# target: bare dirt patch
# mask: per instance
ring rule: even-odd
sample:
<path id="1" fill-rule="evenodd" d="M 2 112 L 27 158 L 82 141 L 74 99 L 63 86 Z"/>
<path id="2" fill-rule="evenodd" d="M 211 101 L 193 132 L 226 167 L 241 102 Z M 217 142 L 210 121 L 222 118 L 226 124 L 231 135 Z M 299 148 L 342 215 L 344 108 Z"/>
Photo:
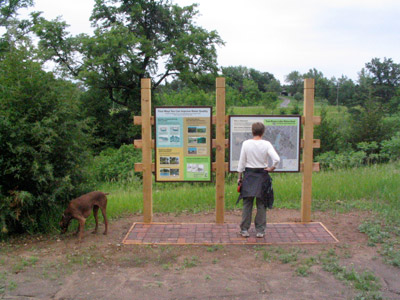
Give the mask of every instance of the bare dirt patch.
<path id="1" fill-rule="evenodd" d="M 354 212 L 342 214 L 336 214 L 332 212 L 317 212 L 312 215 L 314 221 L 320 221 L 341 241 L 336 245 L 268 246 L 156 246 L 122 245 L 122 240 L 133 222 L 142 222 L 142 216 L 134 215 L 118 220 L 110 221 L 109 235 L 105 236 L 101 234 L 93 235 L 87 229 L 82 244 L 76 244 L 77 238 L 71 234 L 59 236 L 22 237 L 1 245 L 0 254 L 0 299 L 253 299 L 352 299 L 360 292 L 351 283 L 337 278 L 334 273 L 325 270 L 320 260 L 330 253 L 335 253 L 338 263 L 360 271 L 369 270 L 379 278 L 382 295 L 387 299 L 400 299 L 400 295 L 396 281 L 400 274 L 400 270 L 383 263 L 377 252 L 377 248 L 367 246 L 367 237 L 358 231 L 358 226 L 370 215 L 365 212 Z M 214 222 L 215 216 L 211 212 L 192 215 L 155 214 L 154 222 Z M 275 209 L 268 213 L 268 222 L 290 222 L 299 221 L 299 211 Z M 226 212 L 226 222 L 239 222 L 241 211 Z"/>

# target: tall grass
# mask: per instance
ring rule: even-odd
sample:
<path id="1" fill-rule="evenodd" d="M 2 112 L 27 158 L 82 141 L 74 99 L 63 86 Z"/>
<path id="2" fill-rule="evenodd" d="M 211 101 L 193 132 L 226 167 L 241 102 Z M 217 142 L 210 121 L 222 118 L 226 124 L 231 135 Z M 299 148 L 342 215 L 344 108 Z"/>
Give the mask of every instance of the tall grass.
<path id="1" fill-rule="evenodd" d="M 400 204 L 398 200 L 400 193 L 400 163 L 376 165 L 352 169 L 347 169 L 332 171 L 325 171 L 313 174 L 312 210 L 328 210 L 347 211 L 352 209 L 363 210 L 370 210 L 382 213 L 388 216 L 395 217 L 400 213 Z M 210 211 L 215 209 L 215 183 L 154 183 L 153 188 L 153 212 L 174 212 L 172 213 Z M 110 192 L 108 210 L 109 217 L 118 217 L 128 213 L 141 213 L 143 208 L 142 186 L 137 182 L 130 184 L 106 183 L 99 185 L 98 189 L 103 191 Z M 272 174 L 275 194 L 275 207 L 281 208 L 300 209 L 301 203 L 301 195 L 302 175 L 298 173 Z M 229 175 L 225 187 L 225 206 L 228 211 L 240 206 L 235 205 L 237 196 L 235 176 Z"/>

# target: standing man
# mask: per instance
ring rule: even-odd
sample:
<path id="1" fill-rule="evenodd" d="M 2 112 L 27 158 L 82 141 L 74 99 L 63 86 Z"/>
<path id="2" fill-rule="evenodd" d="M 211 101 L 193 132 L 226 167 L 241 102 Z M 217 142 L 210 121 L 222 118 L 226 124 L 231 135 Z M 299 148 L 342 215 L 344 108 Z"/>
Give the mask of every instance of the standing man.
<path id="1" fill-rule="evenodd" d="M 266 228 L 266 214 L 268 190 L 271 189 L 271 179 L 268 173 L 274 170 L 280 161 L 280 158 L 270 142 L 262 139 L 265 129 L 264 123 L 258 122 L 251 125 L 252 129 L 253 139 L 245 140 L 242 145 L 238 167 L 238 183 L 242 182 L 242 185 L 239 199 L 243 199 L 242 220 L 240 224 L 240 234 L 244 237 L 250 237 L 249 230 L 251 225 L 252 211 L 254 198 L 256 198 L 257 213 L 255 219 L 256 237 L 260 238 L 264 237 Z M 272 161 L 272 166 L 268 167 L 268 156 Z M 242 177 L 243 171 L 245 176 Z"/>

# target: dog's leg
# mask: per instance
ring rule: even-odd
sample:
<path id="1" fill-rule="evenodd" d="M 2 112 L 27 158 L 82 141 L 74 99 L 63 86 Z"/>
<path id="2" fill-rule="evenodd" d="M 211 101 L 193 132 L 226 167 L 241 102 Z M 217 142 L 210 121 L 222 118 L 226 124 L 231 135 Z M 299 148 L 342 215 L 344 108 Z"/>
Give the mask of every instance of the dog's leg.
<path id="1" fill-rule="evenodd" d="M 97 233 L 98 227 L 98 214 L 99 206 L 95 205 L 93 208 L 93 212 L 95 220 L 95 228 L 93 232 L 91 233 L 95 234 Z"/>
<path id="2" fill-rule="evenodd" d="M 84 227 L 86 219 L 84 217 L 80 217 L 78 218 L 79 224 L 79 233 L 78 242 L 80 242 L 82 240 L 84 231 Z"/>
<path id="3" fill-rule="evenodd" d="M 108 229 L 108 221 L 106 215 L 106 207 L 101 207 L 101 209 L 104 221 L 105 226 L 105 230 L 103 234 L 106 235 L 107 235 Z"/>

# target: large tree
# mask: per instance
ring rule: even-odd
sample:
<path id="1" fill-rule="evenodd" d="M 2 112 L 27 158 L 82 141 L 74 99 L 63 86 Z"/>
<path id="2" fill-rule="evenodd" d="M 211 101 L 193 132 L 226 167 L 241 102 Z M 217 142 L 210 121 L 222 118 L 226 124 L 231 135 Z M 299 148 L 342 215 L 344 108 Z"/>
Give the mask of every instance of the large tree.
<path id="1" fill-rule="evenodd" d="M 396 63 L 395 64 L 391 58 L 384 58 L 382 62 L 379 58 L 374 58 L 365 65 L 366 73 L 370 79 L 372 96 L 376 97 L 382 104 L 387 104 L 396 93 L 396 89 L 400 84 L 400 65 Z"/>
<path id="2" fill-rule="evenodd" d="M 9 22 L 10 19 L 14 18 L 17 13 L 17 10 L 21 8 L 25 8 L 30 6 L 33 4 L 33 0 L 0 0 L 0 26 L 7 26 Z"/>
<path id="3" fill-rule="evenodd" d="M 288 83 L 289 87 L 288 88 L 290 93 L 293 95 L 297 93 L 302 93 L 303 89 L 303 77 L 299 71 L 293 71 L 286 75 L 285 78 L 285 82 Z"/>
<path id="4" fill-rule="evenodd" d="M 173 4 L 168 0 L 96 0 L 91 19 L 94 32 L 93 36 L 85 35 L 71 36 L 66 30 L 67 24 L 58 19 L 51 21 L 47 21 L 39 14 L 33 14 L 34 29 L 40 40 L 39 46 L 44 59 L 52 59 L 71 75 L 83 81 L 87 86 L 104 91 L 110 100 L 126 108 L 135 113 L 139 111 L 140 91 L 140 79 L 146 77 L 152 77 L 154 89 L 167 77 L 174 76 L 185 81 L 196 81 L 199 74 L 210 72 L 217 73 L 216 46 L 224 44 L 216 31 L 208 31 L 196 25 L 194 19 L 198 13 L 196 4 L 184 7 Z"/>

